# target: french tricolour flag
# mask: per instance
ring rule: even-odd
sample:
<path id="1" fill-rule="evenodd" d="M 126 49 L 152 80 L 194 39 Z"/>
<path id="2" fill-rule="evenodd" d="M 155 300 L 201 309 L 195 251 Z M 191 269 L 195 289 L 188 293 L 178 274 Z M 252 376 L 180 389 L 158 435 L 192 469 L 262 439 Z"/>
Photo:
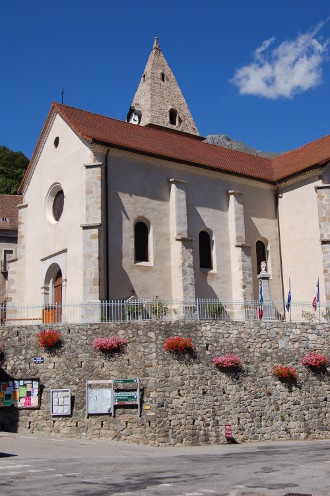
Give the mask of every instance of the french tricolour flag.
<path id="1" fill-rule="evenodd" d="M 318 278 L 316 286 L 312 303 L 312 305 L 315 311 L 316 311 L 317 307 L 317 303 L 319 303 L 319 278 Z"/>

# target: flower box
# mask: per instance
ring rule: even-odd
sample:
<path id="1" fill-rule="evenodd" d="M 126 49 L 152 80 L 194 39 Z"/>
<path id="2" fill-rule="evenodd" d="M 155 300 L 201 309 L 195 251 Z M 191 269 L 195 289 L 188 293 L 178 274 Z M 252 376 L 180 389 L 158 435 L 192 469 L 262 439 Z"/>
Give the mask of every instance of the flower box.
<path id="1" fill-rule="evenodd" d="M 194 346 L 191 338 L 189 337 L 185 337 L 176 336 L 172 337 L 169 337 L 164 344 L 164 347 L 165 351 L 175 353 L 185 353 L 193 350 Z"/>
<path id="2" fill-rule="evenodd" d="M 127 343 L 127 340 L 121 338 L 117 335 L 118 336 L 112 336 L 108 338 L 96 338 L 93 343 L 93 346 L 95 350 L 103 352 L 120 352 Z"/>
<path id="3" fill-rule="evenodd" d="M 289 366 L 285 366 L 281 364 L 279 365 L 275 365 L 272 370 L 272 374 L 278 378 L 280 380 L 284 382 L 295 382 L 298 376 L 297 369 Z"/>
<path id="4" fill-rule="evenodd" d="M 302 362 L 303 365 L 312 369 L 322 369 L 327 367 L 329 363 L 327 357 L 319 353 L 311 352 L 308 353 L 308 354 L 303 357 Z"/>
<path id="5" fill-rule="evenodd" d="M 37 335 L 37 339 L 39 343 L 39 345 L 43 348 L 48 348 L 48 349 L 52 348 L 56 345 L 61 341 L 61 334 L 60 332 L 53 329 L 54 330 L 48 330 L 42 331 L 38 334 Z"/>
<path id="6" fill-rule="evenodd" d="M 224 356 L 215 356 L 212 361 L 213 365 L 217 368 L 221 370 L 233 370 L 242 368 L 242 361 L 240 357 L 236 355 L 228 354 Z"/>

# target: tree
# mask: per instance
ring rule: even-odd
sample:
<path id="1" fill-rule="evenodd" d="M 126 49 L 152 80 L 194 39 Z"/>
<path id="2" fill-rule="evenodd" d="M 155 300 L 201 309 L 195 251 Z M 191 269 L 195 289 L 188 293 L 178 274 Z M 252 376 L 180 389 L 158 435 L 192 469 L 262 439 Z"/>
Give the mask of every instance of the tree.
<path id="1" fill-rule="evenodd" d="M 15 152 L 11 150 L 4 146 L 0 146 L 0 194 L 17 194 L 17 190 L 24 176 L 26 170 L 29 163 L 29 159 L 21 152 Z"/>

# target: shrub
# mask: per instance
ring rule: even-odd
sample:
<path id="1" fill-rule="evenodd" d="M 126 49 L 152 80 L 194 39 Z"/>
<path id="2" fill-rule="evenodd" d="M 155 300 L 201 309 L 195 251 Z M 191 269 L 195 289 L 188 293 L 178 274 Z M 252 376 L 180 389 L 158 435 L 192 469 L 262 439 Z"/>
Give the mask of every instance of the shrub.
<path id="1" fill-rule="evenodd" d="M 105 352 L 114 352 L 121 351 L 123 347 L 127 344 L 127 340 L 121 338 L 117 335 L 118 336 L 112 336 L 108 338 L 96 338 L 93 343 L 93 346 L 95 350 Z"/>
<path id="2" fill-rule="evenodd" d="M 304 356 L 302 360 L 302 364 L 306 367 L 308 367 L 318 369 L 322 368 L 327 367 L 329 362 L 328 361 L 327 357 L 321 354 L 312 352 L 310 352 L 305 356 Z"/>
<path id="3" fill-rule="evenodd" d="M 168 311 L 168 306 L 156 297 L 156 298 L 153 303 L 150 304 L 148 308 L 149 308 L 149 312 L 156 318 L 161 318 L 167 315 Z"/>
<path id="4" fill-rule="evenodd" d="M 224 318 L 224 314 L 225 310 L 222 304 L 220 303 L 212 303 L 214 304 L 208 303 L 204 308 L 204 312 L 205 318 L 209 318 L 216 319 Z"/>
<path id="5" fill-rule="evenodd" d="M 191 338 L 189 337 L 184 338 L 184 337 L 175 336 L 173 337 L 169 337 L 166 341 L 164 345 L 164 347 L 165 351 L 177 353 L 185 353 L 185 352 L 193 350 L 194 346 Z"/>
<path id="6" fill-rule="evenodd" d="M 272 370 L 272 374 L 278 378 L 279 380 L 287 382 L 293 382 L 296 380 L 298 376 L 297 369 L 289 366 L 285 366 L 281 364 L 279 365 L 275 365 Z"/>
<path id="7" fill-rule="evenodd" d="M 125 315 L 127 320 L 139 320 L 139 318 L 142 312 L 142 307 L 140 303 L 125 303 L 124 310 Z"/>
<path id="8" fill-rule="evenodd" d="M 51 348 L 61 341 L 61 334 L 60 332 L 53 329 L 51 330 L 41 331 L 37 336 L 38 341 L 40 346 L 44 348 Z"/>
<path id="9" fill-rule="evenodd" d="M 228 355 L 222 356 L 215 356 L 212 361 L 213 365 L 217 368 L 222 369 L 238 369 L 242 367 L 242 362 L 241 358 L 236 355 L 226 354 Z"/>
<path id="10" fill-rule="evenodd" d="M 323 318 L 327 320 L 328 321 L 330 321 L 330 309 L 328 306 L 323 314 L 322 313 Z"/>

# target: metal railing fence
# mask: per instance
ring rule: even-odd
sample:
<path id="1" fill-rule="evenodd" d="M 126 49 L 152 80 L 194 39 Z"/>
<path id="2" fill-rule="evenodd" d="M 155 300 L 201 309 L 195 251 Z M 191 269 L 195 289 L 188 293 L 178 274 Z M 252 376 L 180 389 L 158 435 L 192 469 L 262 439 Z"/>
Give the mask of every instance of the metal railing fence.
<path id="1" fill-rule="evenodd" d="M 233 321 L 252 321 L 256 320 L 271 321 L 307 322 L 311 323 L 324 322 L 330 322 L 330 307 L 319 303 L 315 310 L 310 302 L 292 302 L 289 311 L 285 310 L 282 302 L 264 303 L 261 308 L 258 301 L 244 301 L 205 299 L 197 299 L 189 301 L 171 300 L 157 298 L 157 299 L 99 301 L 75 304 L 55 305 L 33 305 L 19 306 L 9 303 L 0 306 L 0 325 L 54 324 L 71 323 L 89 323 L 164 320 L 168 321 L 179 320 L 190 320 L 197 321 L 210 320 Z"/>

